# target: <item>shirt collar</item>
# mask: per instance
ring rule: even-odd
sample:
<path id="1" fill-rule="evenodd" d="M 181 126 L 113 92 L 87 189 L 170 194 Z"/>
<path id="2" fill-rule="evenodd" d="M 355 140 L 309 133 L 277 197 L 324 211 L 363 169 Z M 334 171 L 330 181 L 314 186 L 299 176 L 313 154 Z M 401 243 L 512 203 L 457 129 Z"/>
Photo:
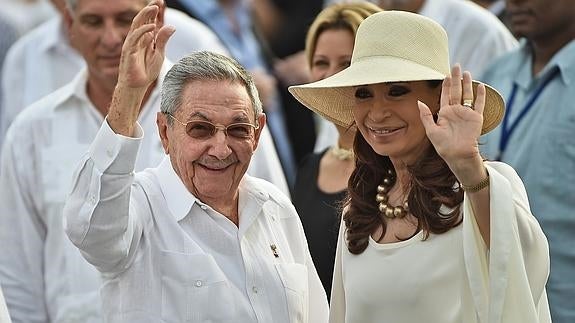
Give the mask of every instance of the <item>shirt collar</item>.
<path id="1" fill-rule="evenodd" d="M 194 204 L 205 205 L 200 201 L 191 193 L 187 189 L 173 168 L 169 156 L 165 156 L 156 171 L 161 190 L 163 194 L 170 212 L 178 222 L 187 216 Z M 268 192 L 262 186 L 253 184 L 255 179 L 246 174 L 242 180 L 239 187 L 239 203 L 238 207 L 240 216 L 240 227 L 248 228 L 260 212 L 266 202 L 272 199 Z"/>
<path id="2" fill-rule="evenodd" d="M 575 57 L 575 40 L 573 40 L 567 44 L 555 54 L 547 64 L 539 73 L 536 78 L 533 77 L 532 72 L 532 51 L 529 42 L 524 38 L 520 40 L 520 46 L 518 50 L 522 53 L 522 58 L 517 62 L 521 65 L 514 81 L 522 88 L 526 89 L 533 84 L 532 81 L 546 78 L 554 69 L 558 69 L 562 80 L 565 84 L 569 84 L 572 80 L 575 72 L 575 60 L 572 58 Z"/>
<path id="3" fill-rule="evenodd" d="M 173 168 L 169 157 L 167 154 L 157 168 L 157 177 L 163 194 L 170 212 L 174 216 L 177 221 L 181 220 L 188 214 L 194 203 L 199 202 L 194 195 L 190 193 L 181 180 Z"/>
<path id="4" fill-rule="evenodd" d="M 60 15 L 57 15 L 43 24 L 38 27 L 37 30 L 42 30 L 42 37 L 38 37 L 38 41 L 37 48 L 40 51 L 47 51 L 52 50 L 56 48 L 63 47 L 69 47 L 69 40 L 65 32 L 65 27 L 62 19 Z"/>
<path id="5" fill-rule="evenodd" d="M 82 102 L 87 102 L 90 106 L 92 104 L 87 94 L 87 84 L 88 72 L 87 67 L 83 67 L 70 82 L 61 89 L 62 92 L 60 96 L 64 101 L 73 97 L 80 100 Z M 158 81 L 155 87 L 151 93 L 146 104 L 141 114 L 147 113 L 147 108 L 150 104 L 149 103 L 154 101 L 155 98 L 160 95 L 161 85 L 167 73 L 173 64 L 173 63 L 166 58 L 165 59 L 158 77 Z M 56 106 L 57 110 L 65 105 L 60 104 Z"/>

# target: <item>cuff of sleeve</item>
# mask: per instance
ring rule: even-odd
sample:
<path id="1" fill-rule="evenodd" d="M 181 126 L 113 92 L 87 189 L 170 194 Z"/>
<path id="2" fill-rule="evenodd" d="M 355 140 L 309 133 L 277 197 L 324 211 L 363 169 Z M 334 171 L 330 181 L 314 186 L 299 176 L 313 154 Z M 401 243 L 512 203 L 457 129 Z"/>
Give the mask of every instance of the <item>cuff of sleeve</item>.
<path id="1" fill-rule="evenodd" d="M 138 122 L 135 131 L 134 137 L 128 137 L 117 134 L 113 131 L 106 120 L 102 124 L 102 125 L 90 147 L 89 152 L 91 158 L 94 162 L 97 169 L 103 173 L 124 174 L 128 174 L 134 171 L 135 165 L 140 144 L 144 135 L 143 130 Z"/>

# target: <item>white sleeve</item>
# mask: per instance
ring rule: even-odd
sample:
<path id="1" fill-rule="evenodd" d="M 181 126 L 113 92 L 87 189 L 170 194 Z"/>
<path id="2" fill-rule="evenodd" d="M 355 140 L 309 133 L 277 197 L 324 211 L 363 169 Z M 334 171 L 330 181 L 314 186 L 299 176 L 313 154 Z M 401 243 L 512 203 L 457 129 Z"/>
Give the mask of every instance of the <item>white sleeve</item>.
<path id="1" fill-rule="evenodd" d="M 487 162 L 486 167 L 490 175 L 490 249 L 487 250 L 477 226 L 469 200 L 464 198 L 463 238 L 466 269 L 475 308 L 481 322 L 525 322 L 536 323 L 549 322 L 550 318 L 545 289 L 550 267 L 548 243 L 535 217 L 531 214 L 525 189 L 518 175 L 510 166 L 497 162 Z"/>
<path id="2" fill-rule="evenodd" d="M 88 154 L 84 157 L 75 173 L 72 190 L 67 200 L 64 208 L 65 226 L 66 233 L 75 246 L 79 248 L 84 258 L 103 273 L 116 274 L 124 271 L 132 258 L 140 240 L 143 230 L 143 223 L 131 200 L 132 195 L 137 195 L 139 186 L 134 185 L 134 170 L 138 149 L 143 136 L 141 127 L 138 126 L 136 138 L 130 138 L 115 134 L 105 120 L 102 126 L 91 146 Z"/>
<path id="3" fill-rule="evenodd" d="M 344 323 L 345 321 L 346 309 L 345 292 L 343 284 L 342 259 L 342 250 L 346 247 L 345 238 L 345 223 L 342 215 L 342 219 L 340 226 L 337 244 L 335 261 L 332 285 L 331 293 L 329 323 Z"/>

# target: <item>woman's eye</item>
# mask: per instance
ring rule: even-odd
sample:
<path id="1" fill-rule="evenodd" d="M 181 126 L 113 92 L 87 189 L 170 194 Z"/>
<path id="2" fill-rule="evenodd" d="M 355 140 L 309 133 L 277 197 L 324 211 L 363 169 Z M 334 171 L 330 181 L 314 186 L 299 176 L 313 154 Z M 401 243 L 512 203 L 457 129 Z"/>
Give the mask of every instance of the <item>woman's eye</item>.
<path id="1" fill-rule="evenodd" d="M 344 69 L 350 66 L 351 62 L 349 61 L 345 61 L 340 63 L 340 68 L 343 69 Z"/>
<path id="2" fill-rule="evenodd" d="M 329 65 L 327 61 L 323 60 L 318 60 L 313 62 L 313 66 L 319 67 L 323 66 L 327 66 Z"/>
<path id="3" fill-rule="evenodd" d="M 392 97 L 396 97 L 404 95 L 410 92 L 411 91 L 407 88 L 403 86 L 390 86 L 388 94 Z"/>
<path id="4" fill-rule="evenodd" d="M 364 87 L 365 88 L 357 88 L 355 92 L 355 98 L 360 99 L 365 99 L 369 98 L 373 96 L 370 90 Z"/>

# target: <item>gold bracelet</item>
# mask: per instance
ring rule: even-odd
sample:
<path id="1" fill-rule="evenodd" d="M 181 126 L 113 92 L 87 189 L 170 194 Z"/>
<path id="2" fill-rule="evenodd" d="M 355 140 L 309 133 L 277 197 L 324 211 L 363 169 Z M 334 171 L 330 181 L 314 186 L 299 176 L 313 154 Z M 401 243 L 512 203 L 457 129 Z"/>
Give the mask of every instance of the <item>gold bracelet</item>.
<path id="1" fill-rule="evenodd" d="M 485 188 L 489 186 L 490 181 L 489 180 L 489 174 L 486 169 L 486 172 L 487 176 L 482 180 L 478 183 L 474 185 L 468 186 L 461 184 L 461 188 L 465 191 L 469 193 L 474 193 L 480 191 Z"/>

